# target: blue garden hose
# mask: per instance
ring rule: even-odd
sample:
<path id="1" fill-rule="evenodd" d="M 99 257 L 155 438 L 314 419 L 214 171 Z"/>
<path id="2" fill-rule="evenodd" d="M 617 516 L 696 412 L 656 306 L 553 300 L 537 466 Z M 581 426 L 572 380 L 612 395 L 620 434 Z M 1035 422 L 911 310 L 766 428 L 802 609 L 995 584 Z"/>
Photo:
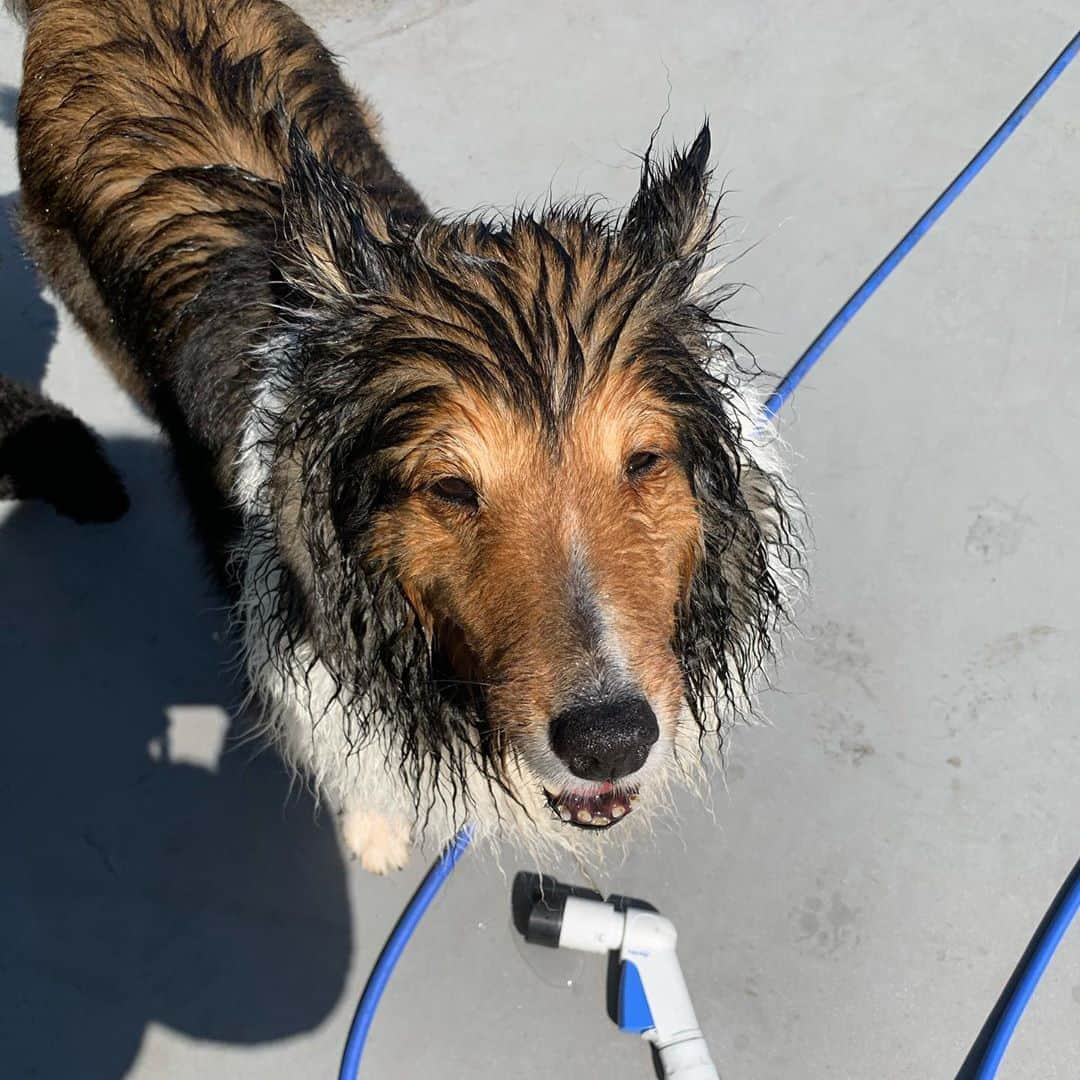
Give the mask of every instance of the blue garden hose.
<path id="1" fill-rule="evenodd" d="M 472 840 L 473 830 L 471 825 L 465 825 L 429 870 L 396 924 L 369 977 L 357 1008 L 342 1058 L 339 1080 L 355 1080 L 358 1074 L 366 1039 L 381 997 L 397 963 L 412 935 L 431 903 Z"/>
<path id="2" fill-rule="evenodd" d="M 1053 954 L 1080 907 L 1080 861 L 1065 881 L 1047 912 L 957 1076 L 957 1080 L 993 1080 L 1018 1022 Z"/>
<path id="3" fill-rule="evenodd" d="M 999 149 L 1075 57 L 1080 48 L 1080 32 L 1078 32 L 1018 105 L 956 177 L 877 266 L 826 325 L 778 384 L 764 405 L 761 424 L 770 422 L 835 338 L 903 259 L 943 214 Z"/>
<path id="4" fill-rule="evenodd" d="M 781 380 L 764 405 L 761 424 L 770 422 L 839 333 L 991 158 L 1080 51 L 1079 31 L 1005 121 L 839 310 Z M 956 1080 L 993 1080 L 1015 1027 L 1040 978 L 1080 904 L 1080 866 L 1079 862 L 1046 916 Z M 398 961 L 421 918 L 472 840 L 472 827 L 467 825 L 457 834 L 427 874 L 401 916 L 370 974 L 353 1020 L 341 1064 L 339 1080 L 356 1080 L 366 1039 L 382 994 Z"/>

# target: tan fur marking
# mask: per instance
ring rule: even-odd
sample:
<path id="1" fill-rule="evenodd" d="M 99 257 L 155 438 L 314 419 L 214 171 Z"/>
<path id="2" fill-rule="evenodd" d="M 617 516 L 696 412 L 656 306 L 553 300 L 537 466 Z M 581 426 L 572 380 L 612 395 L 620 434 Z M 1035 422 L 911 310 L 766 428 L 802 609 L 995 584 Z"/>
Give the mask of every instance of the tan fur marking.
<path id="1" fill-rule="evenodd" d="M 615 371 L 601 382 L 570 417 L 557 457 L 521 418 L 480 395 L 457 389 L 439 414 L 437 429 L 418 433 L 412 445 L 409 469 L 415 494 L 378 522 L 376 551 L 393 559 L 406 592 L 428 629 L 452 627 L 461 636 L 460 652 L 480 668 L 472 674 L 490 683 L 489 706 L 493 723 L 508 733 L 542 733 L 553 714 L 572 693 L 587 661 L 567 591 L 575 557 L 583 557 L 616 647 L 624 652 L 628 679 L 640 687 L 671 726 L 682 696 L 680 669 L 670 647 L 676 607 L 695 565 L 700 528 L 692 494 L 677 461 L 672 420 L 656 400 L 642 391 L 633 375 Z M 445 503 L 427 489 L 446 474 L 467 477 L 480 493 L 481 507 L 476 515 Z M 644 449 L 661 452 L 665 459 L 651 474 L 634 483 L 625 474 L 628 455 Z"/>

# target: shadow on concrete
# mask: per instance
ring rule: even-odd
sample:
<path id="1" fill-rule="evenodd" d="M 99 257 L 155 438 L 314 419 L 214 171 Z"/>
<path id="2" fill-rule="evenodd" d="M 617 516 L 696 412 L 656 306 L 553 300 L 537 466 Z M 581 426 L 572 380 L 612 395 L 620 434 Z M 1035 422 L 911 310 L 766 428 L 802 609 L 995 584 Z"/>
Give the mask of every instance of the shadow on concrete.
<path id="1" fill-rule="evenodd" d="M 224 616 L 201 581 L 196 552 L 172 492 L 161 492 L 166 450 L 155 443 L 130 441 L 107 446 L 133 491 L 133 511 L 115 526 L 76 526 L 39 504 L 24 504 L 0 524 L 0 678 L 6 767 L 0 780 L 0 927 L 0 962 L 6 1005 L 0 1016 L 6 1076 L 120 1078 L 131 1064 L 151 1019 L 199 1038 L 249 1044 L 312 1029 L 331 1011 L 342 990 L 352 944 L 344 868 L 330 819 L 316 819 L 307 796 L 289 799 L 289 781 L 275 755 L 228 743 L 219 760 L 213 751 L 214 727 L 225 734 L 227 708 L 236 694 L 225 674 Z"/>
<path id="2" fill-rule="evenodd" d="M 22 253 L 15 227 L 15 213 L 18 201 L 17 193 L 0 194 L 0 340 L 2 344 L 2 372 L 31 387 L 40 388 L 51 348 L 56 339 L 58 323 L 56 310 L 41 294 L 36 272 Z"/>
<path id="3" fill-rule="evenodd" d="M 317 820 L 306 794 L 289 798 L 290 782 L 275 755 L 236 744 L 236 726 L 227 719 L 242 690 L 225 674 L 230 652 L 220 600 L 207 584 L 183 506 L 171 482 L 167 448 L 153 441 L 113 440 L 105 448 L 129 486 L 133 509 L 122 522 L 105 526 L 75 526 L 41 503 L 20 504 L 0 522 L 0 719 L 4 732 L 0 795 L 0 994 L 4 1076 L 117 1078 L 128 1072 L 151 1020 L 202 1039 L 249 1043 L 291 1036 L 319 1025 L 340 998 L 352 947 L 344 867 L 330 820 Z M 15 193 L 0 197 L 0 328 L 4 372 L 39 387 L 56 334 L 57 318 L 19 249 L 10 219 Z M 12 93 L 0 88 L 0 121 L 11 113 Z"/>
<path id="4" fill-rule="evenodd" d="M 2 372 L 34 388 L 40 388 L 51 348 L 56 339 L 58 323 L 55 308 L 41 294 L 36 272 L 24 255 L 16 233 L 15 213 L 18 202 L 18 192 L 11 192 L 0 196 L 0 340 L 3 344 Z M 0 84 L 0 125 L 14 128 L 18 91 L 14 87 Z"/>

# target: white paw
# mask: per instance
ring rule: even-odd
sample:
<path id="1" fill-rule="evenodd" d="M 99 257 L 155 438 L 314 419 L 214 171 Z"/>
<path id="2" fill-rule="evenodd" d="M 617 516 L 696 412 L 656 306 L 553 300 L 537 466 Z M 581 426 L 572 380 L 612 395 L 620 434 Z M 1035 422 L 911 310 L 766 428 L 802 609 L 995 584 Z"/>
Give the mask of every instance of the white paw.
<path id="1" fill-rule="evenodd" d="M 389 817 L 368 810 L 351 810 L 342 815 L 342 835 L 346 846 L 351 854 L 359 859 L 364 870 L 380 875 L 384 875 L 402 868 L 408 860 L 411 846 L 409 828 L 403 820 L 397 817 Z"/>

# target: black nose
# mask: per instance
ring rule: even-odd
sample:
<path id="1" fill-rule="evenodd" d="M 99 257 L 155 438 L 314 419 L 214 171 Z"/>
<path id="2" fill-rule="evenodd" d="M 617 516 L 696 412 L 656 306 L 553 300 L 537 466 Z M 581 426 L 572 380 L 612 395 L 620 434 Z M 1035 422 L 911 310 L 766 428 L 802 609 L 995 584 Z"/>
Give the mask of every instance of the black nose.
<path id="1" fill-rule="evenodd" d="M 655 715 L 647 701 L 642 696 L 597 702 L 583 703 L 570 707 L 555 717 L 550 726 L 551 745 L 556 754 L 577 777 L 589 780 L 614 780 L 634 772 L 646 762 L 650 748 L 658 739 L 659 731 Z"/>

